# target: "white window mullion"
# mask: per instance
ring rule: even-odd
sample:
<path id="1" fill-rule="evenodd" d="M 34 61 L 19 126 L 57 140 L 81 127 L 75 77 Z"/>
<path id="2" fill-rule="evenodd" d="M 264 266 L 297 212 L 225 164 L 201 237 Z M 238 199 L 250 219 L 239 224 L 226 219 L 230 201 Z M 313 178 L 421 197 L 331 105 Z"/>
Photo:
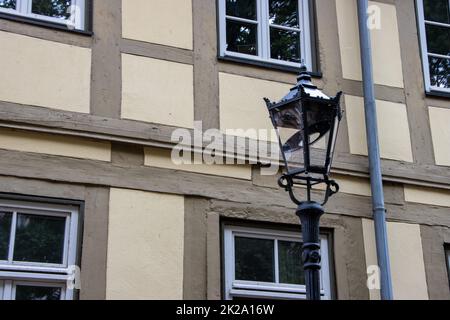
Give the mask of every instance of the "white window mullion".
<path id="1" fill-rule="evenodd" d="M 9 242 L 8 261 L 10 263 L 14 262 L 13 261 L 14 248 L 15 244 L 15 239 L 17 223 L 17 212 L 15 211 L 14 210 L 13 214 L 11 226 L 11 229 Z"/>
<path id="2" fill-rule="evenodd" d="M 222 56 L 225 55 L 226 49 L 226 4 L 225 0 L 220 0 L 219 3 L 219 21 L 220 41 L 220 53 Z"/>
<path id="3" fill-rule="evenodd" d="M 11 300 L 12 298 L 12 281 L 10 280 L 6 280 L 4 281 L 3 298 L 5 300 Z"/>
<path id="4" fill-rule="evenodd" d="M 260 30 L 261 38 L 261 51 L 260 56 L 265 60 L 270 58 L 270 34 L 269 11 L 269 0 L 262 0 L 257 2 L 261 5 L 260 14 L 260 24 L 261 32 Z"/>
<path id="5" fill-rule="evenodd" d="M 299 15 L 300 27 L 301 31 L 300 32 L 300 47 L 301 52 L 300 57 L 304 64 L 307 66 L 308 70 L 312 70 L 312 65 L 311 58 L 312 54 L 311 47 L 311 42 L 309 12 L 309 5 L 307 1 L 298 0 Z"/>
<path id="6" fill-rule="evenodd" d="M 31 1 L 33 0 L 18 0 L 17 5 L 18 12 L 23 15 L 27 15 L 31 13 Z"/>
<path id="7" fill-rule="evenodd" d="M 275 279 L 275 283 L 280 283 L 279 274 L 279 260 L 278 255 L 279 257 L 278 250 L 278 244 L 279 240 L 275 238 L 274 243 L 274 265 Z"/>
<path id="8" fill-rule="evenodd" d="M 431 87 L 431 77 L 429 69 L 428 49 L 425 26 L 425 16 L 424 11 L 423 0 L 417 0 L 417 6 L 419 25 L 420 42 L 422 54 L 423 69 L 424 75 L 425 87 L 426 91 L 430 91 Z"/>
<path id="9" fill-rule="evenodd" d="M 72 10 L 72 11 L 75 15 L 74 19 L 76 28 L 84 30 L 85 28 L 85 15 L 82 13 L 86 12 L 86 7 L 85 0 L 72 0 L 72 5 L 76 7 L 76 10 Z"/>

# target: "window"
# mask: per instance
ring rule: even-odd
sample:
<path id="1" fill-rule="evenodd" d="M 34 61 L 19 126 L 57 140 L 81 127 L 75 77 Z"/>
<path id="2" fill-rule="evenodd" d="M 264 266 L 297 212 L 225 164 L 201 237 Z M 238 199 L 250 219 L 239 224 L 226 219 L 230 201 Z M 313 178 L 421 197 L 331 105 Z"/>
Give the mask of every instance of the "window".
<path id="1" fill-rule="evenodd" d="M 70 268 L 76 264 L 77 233 L 78 225 L 78 212 L 76 208 L 56 205 L 44 205 L 25 202 L 17 202 L 0 200 L 0 300 L 60 300 L 73 298 L 73 291 L 66 286 L 70 273 Z"/>
<path id="2" fill-rule="evenodd" d="M 302 239 L 300 233 L 280 231 L 227 226 L 224 230 L 224 255 L 225 277 L 225 299 L 306 299 L 306 291 L 304 273 L 301 258 Z M 321 275 L 322 299 L 330 299 L 330 277 L 327 238 L 323 236 L 321 242 L 322 266 Z"/>
<path id="3" fill-rule="evenodd" d="M 65 25 L 72 29 L 85 30 L 85 0 L 0 0 L 0 13 L 5 13 L 12 14 L 17 16 L 41 20 L 47 22 Z"/>
<path id="4" fill-rule="evenodd" d="M 309 12 L 309 0 L 219 0 L 220 34 L 220 56 L 225 57 L 233 57 L 290 66 L 299 67 L 301 63 L 305 63 L 311 71 L 312 66 Z"/>
<path id="5" fill-rule="evenodd" d="M 417 0 L 419 28 L 421 38 L 422 56 L 424 70 L 426 89 L 428 92 L 437 91 L 450 93 L 450 0 Z"/>

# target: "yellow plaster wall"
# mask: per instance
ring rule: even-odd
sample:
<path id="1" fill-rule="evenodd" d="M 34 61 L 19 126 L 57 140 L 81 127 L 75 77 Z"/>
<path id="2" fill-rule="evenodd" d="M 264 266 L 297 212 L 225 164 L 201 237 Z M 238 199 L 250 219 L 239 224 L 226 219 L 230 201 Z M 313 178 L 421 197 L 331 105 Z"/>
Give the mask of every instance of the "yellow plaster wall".
<path id="1" fill-rule="evenodd" d="M 107 286 L 106 295 L 107 299 L 183 299 L 183 261 L 184 239 L 184 197 L 164 194 L 112 188 L 110 192 L 108 235 L 107 275 Z"/>

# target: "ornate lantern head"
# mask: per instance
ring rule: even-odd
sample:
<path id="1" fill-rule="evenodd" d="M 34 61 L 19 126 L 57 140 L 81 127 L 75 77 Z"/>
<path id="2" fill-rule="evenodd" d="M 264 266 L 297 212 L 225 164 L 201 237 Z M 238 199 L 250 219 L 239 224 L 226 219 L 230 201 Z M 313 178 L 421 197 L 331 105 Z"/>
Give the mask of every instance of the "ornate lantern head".
<path id="1" fill-rule="evenodd" d="M 329 196 L 338 191 L 337 184 L 329 178 L 339 125 L 342 115 L 340 107 L 340 98 L 342 93 L 340 91 L 333 99 L 327 96 L 311 82 L 311 76 L 303 66 L 296 85 L 280 102 L 274 103 L 265 99 L 273 125 L 277 132 L 282 156 L 285 166 L 285 173 L 280 180 L 280 185 L 287 189 L 292 189 L 293 184 L 300 184 L 308 186 L 308 199 L 310 196 L 310 189 L 314 184 L 327 183 L 326 203 Z M 296 203 L 301 202 L 296 199 Z"/>

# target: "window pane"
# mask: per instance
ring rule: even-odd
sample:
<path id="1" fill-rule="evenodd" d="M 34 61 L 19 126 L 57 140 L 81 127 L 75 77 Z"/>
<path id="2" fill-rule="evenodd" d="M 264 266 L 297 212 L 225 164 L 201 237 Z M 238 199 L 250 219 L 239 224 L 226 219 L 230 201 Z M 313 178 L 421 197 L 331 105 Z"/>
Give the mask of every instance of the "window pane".
<path id="1" fill-rule="evenodd" d="M 305 284 L 304 272 L 303 268 L 301 255 L 302 253 L 302 244 L 297 242 L 279 241 L 278 244 L 279 273 L 279 277 L 280 283 L 291 284 Z"/>
<path id="2" fill-rule="evenodd" d="M 260 281 L 265 282 L 275 282 L 274 271 L 274 241 L 272 240 L 237 237 L 235 239 L 235 276 L 236 280 Z"/>
<path id="3" fill-rule="evenodd" d="M 245 23 L 229 20 L 227 20 L 227 51 L 237 52 L 240 53 L 253 55 L 257 55 L 257 25 Z"/>
<path id="4" fill-rule="evenodd" d="M 437 54 L 446 55 L 450 55 L 450 27 L 443 27 L 431 25 L 426 25 L 427 40 L 428 48 L 428 52 Z"/>
<path id="5" fill-rule="evenodd" d="M 448 275 L 450 278 L 450 249 L 449 250 L 448 249 L 446 253 L 447 257 L 447 261 Z"/>
<path id="6" fill-rule="evenodd" d="M 269 17 L 270 23 L 284 26 L 293 27 L 299 27 L 298 12 L 298 0 L 269 0 Z"/>
<path id="7" fill-rule="evenodd" d="M 450 23 L 450 14 L 449 1 L 447 0 L 424 0 L 424 4 L 425 18 L 426 20 L 439 22 L 446 23 Z"/>
<path id="8" fill-rule="evenodd" d="M 274 59 L 295 62 L 299 63 L 301 59 L 300 58 L 300 33 L 293 31 L 288 31 L 272 27 L 270 28 L 271 50 L 271 58 Z"/>
<path id="9" fill-rule="evenodd" d="M 0 212 L 0 260 L 7 260 L 8 258 L 9 244 L 11 227 L 12 217 L 12 213 L 4 212 Z"/>
<path id="10" fill-rule="evenodd" d="M 50 287 L 40 286 L 16 285 L 16 292 L 15 299 L 18 300 L 61 300 L 61 287 Z"/>
<path id="11" fill-rule="evenodd" d="M 257 20 L 256 8 L 256 0 L 226 0 L 226 15 L 238 17 L 247 19 L 256 20 Z"/>
<path id="12" fill-rule="evenodd" d="M 15 9 L 16 7 L 16 0 L 0 0 L 0 8 L 2 8 Z"/>
<path id="13" fill-rule="evenodd" d="M 70 18 L 70 9 L 71 1 L 63 0 L 32 0 L 32 13 L 52 17 L 66 19 Z"/>
<path id="14" fill-rule="evenodd" d="M 443 88 L 450 88 L 450 59 L 437 58 L 433 57 L 429 57 L 430 74 L 431 80 L 431 85 L 436 87 Z"/>
<path id="15" fill-rule="evenodd" d="M 63 262 L 65 223 L 66 219 L 62 217 L 39 216 L 35 215 L 18 214 L 17 225 L 14 249 L 14 261 L 62 264 Z"/>

